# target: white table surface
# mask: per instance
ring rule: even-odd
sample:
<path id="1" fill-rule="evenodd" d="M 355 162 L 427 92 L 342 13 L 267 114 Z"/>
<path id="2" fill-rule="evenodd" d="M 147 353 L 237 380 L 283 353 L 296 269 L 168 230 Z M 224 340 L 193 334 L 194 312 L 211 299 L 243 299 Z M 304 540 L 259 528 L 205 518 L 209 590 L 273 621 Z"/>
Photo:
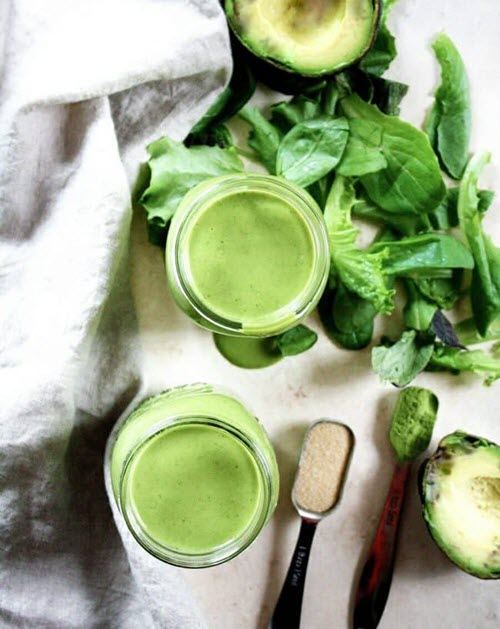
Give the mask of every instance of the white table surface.
<path id="1" fill-rule="evenodd" d="M 334 347 L 321 331 L 315 316 L 307 323 L 320 332 L 320 340 L 311 351 L 264 370 L 248 371 L 231 366 L 216 351 L 210 334 L 198 328 L 175 307 L 166 287 L 161 250 L 147 243 L 143 213 L 135 216 L 133 228 L 133 283 L 145 356 L 145 378 L 151 390 L 199 381 L 226 385 L 247 403 L 264 424 L 275 446 L 280 469 L 281 489 L 278 511 L 250 549 L 229 563 L 209 570 L 184 571 L 213 629 L 253 629 L 265 627 L 282 584 L 298 533 L 299 521 L 288 499 L 301 440 L 308 424 L 319 417 L 337 418 L 351 425 L 356 437 L 356 445 L 343 499 L 333 514 L 320 524 L 311 554 L 302 615 L 302 629 L 343 629 L 348 626 L 353 585 L 378 519 L 394 462 L 386 436 L 396 389 L 380 383 L 369 367 L 369 350 L 351 353 Z M 473 150 L 492 150 L 494 159 L 481 184 L 498 187 L 499 195 L 485 222 L 498 243 L 500 239 L 500 3 L 496 0 L 399 0 L 389 21 L 398 43 L 399 55 L 388 76 L 411 84 L 401 115 L 419 126 L 438 80 L 438 67 L 428 45 L 433 35 L 444 29 L 459 46 L 469 72 L 473 98 Z M 459 571 L 443 557 L 425 530 L 413 477 L 402 524 L 402 533 L 391 593 L 380 627 L 384 629 L 481 629 L 500 627 L 500 582 L 483 582 Z M 456 377 L 439 374 L 423 374 L 416 383 L 433 388 L 441 400 L 433 447 L 440 438 L 458 427 L 500 442 L 500 382 L 487 389 L 475 376 Z"/>

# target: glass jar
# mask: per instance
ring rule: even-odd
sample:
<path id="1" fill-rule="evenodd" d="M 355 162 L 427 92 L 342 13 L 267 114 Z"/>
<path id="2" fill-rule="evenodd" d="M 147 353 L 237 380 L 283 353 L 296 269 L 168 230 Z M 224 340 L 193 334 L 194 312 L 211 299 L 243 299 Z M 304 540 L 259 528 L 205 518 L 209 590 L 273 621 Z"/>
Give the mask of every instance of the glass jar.
<path id="1" fill-rule="evenodd" d="M 146 400 L 115 428 L 109 441 L 106 455 L 109 467 L 113 493 L 118 507 L 132 535 L 150 553 L 159 559 L 177 566 L 195 568 L 208 567 L 230 560 L 251 544 L 274 511 L 278 497 L 279 479 L 274 451 L 261 424 L 236 398 L 209 385 L 200 384 L 175 388 Z"/>
<path id="2" fill-rule="evenodd" d="M 199 325 L 211 331 L 232 336 L 261 337 L 273 336 L 297 325 L 317 304 L 327 281 L 330 264 L 328 235 L 321 210 L 306 191 L 280 177 L 255 174 L 235 174 L 207 180 L 198 185 L 185 196 L 178 208 L 170 226 L 166 248 L 166 263 L 168 280 L 173 296 L 179 307 Z"/>

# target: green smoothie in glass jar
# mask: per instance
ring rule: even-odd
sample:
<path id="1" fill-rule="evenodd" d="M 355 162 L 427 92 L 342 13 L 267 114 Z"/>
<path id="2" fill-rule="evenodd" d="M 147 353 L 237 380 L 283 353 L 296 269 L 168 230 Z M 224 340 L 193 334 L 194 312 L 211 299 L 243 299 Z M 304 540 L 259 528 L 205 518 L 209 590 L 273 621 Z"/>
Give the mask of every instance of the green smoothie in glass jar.
<path id="1" fill-rule="evenodd" d="M 204 567 L 217 564 L 232 558 L 251 543 L 272 514 L 277 500 L 279 480 L 274 452 L 265 432 L 258 420 L 234 397 L 207 385 L 195 385 L 173 389 L 145 401 L 116 429 L 108 447 L 113 492 L 118 505 L 132 534 L 150 553 L 167 562 L 184 567 Z"/>
<path id="2" fill-rule="evenodd" d="M 211 179 L 201 183 L 186 195 L 174 216 L 167 240 L 166 258 L 168 279 L 176 302 L 198 324 L 217 333 L 243 337 L 265 337 L 274 335 L 293 327 L 316 306 L 326 282 L 330 263 L 327 233 L 321 211 L 307 192 L 279 177 L 249 174 L 237 174 Z"/>

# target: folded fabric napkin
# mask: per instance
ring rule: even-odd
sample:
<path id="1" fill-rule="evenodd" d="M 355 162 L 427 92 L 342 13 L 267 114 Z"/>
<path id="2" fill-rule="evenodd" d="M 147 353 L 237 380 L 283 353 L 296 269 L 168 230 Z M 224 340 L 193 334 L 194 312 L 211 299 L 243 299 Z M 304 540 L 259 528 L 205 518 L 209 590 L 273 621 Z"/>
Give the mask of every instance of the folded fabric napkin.
<path id="1" fill-rule="evenodd" d="M 4 0 L 0 5 L 0 569 L 0 627 L 64 628 L 68 627 L 177 628 L 205 626 L 177 570 L 149 557 L 129 536 L 117 517 L 122 539 L 118 535 L 105 492 L 102 465 L 105 441 L 114 422 L 140 391 L 140 356 L 133 305 L 129 288 L 127 256 L 130 219 L 130 189 L 148 142 L 165 133 L 180 140 L 213 100 L 229 79 L 231 60 L 225 21 L 217 0 Z"/>

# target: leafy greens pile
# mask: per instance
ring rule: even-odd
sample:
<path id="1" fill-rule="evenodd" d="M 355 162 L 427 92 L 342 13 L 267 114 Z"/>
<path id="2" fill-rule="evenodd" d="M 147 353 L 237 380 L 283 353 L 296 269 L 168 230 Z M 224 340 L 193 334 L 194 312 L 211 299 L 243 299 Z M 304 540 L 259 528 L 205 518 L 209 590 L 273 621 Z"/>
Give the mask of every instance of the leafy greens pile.
<path id="1" fill-rule="evenodd" d="M 271 105 L 269 118 L 247 103 L 255 89 L 255 80 L 247 66 L 238 58 L 230 84 L 204 117 L 195 126 L 183 145 L 164 137 L 149 146 L 150 182 L 140 201 L 147 211 L 150 240 L 163 245 L 170 220 L 185 192 L 205 178 L 243 171 L 242 155 L 258 161 L 270 172 L 307 189 L 323 210 L 331 245 L 331 269 L 329 282 L 318 309 L 327 334 L 336 344 L 351 350 L 365 348 L 372 340 L 375 316 L 394 311 L 396 290 L 403 287 L 406 298 L 403 313 L 406 329 L 398 340 L 383 339 L 372 351 L 372 366 L 382 379 L 404 387 L 422 370 L 470 371 L 483 375 L 487 384 L 500 377 L 500 351 L 497 344 L 490 352 L 466 349 L 465 345 L 500 339 L 500 251 L 484 231 L 481 220 L 493 199 L 492 191 L 477 189 L 478 176 L 490 156 L 469 157 L 471 111 L 468 80 L 462 58 L 449 38 L 441 33 L 432 45 L 441 68 L 441 82 L 422 131 L 399 118 L 399 105 L 409 87 L 381 77 L 396 55 L 395 41 L 385 22 L 392 0 L 385 0 L 383 20 L 373 47 L 359 64 L 331 78 L 312 84 L 292 99 Z M 290 355 L 310 348 L 316 335 L 301 325 L 294 334 L 286 333 L 276 342 L 287 356 L 287 338 L 294 338 Z M 248 149 L 237 148 L 225 122 L 236 114 L 249 124 Z M 443 313 L 469 295 L 473 317 L 453 327 Z M 366 248 L 358 243 L 359 230 L 353 219 L 361 219 L 378 226 L 377 236 Z M 442 172 L 459 183 L 445 185 Z"/>

